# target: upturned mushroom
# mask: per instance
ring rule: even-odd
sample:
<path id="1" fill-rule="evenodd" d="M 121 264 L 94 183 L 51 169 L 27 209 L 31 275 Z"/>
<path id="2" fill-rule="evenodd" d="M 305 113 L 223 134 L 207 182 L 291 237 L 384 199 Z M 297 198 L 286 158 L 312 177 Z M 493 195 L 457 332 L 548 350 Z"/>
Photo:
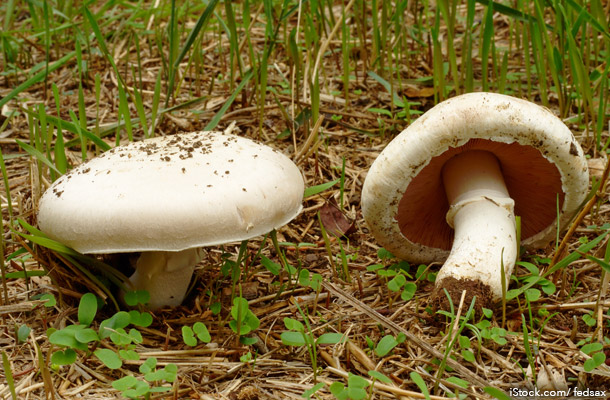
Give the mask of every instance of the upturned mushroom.
<path id="1" fill-rule="evenodd" d="M 446 300 L 445 288 L 454 302 L 459 301 L 462 291 L 467 290 L 467 299 L 477 296 L 478 306 L 489 306 L 491 301 L 501 300 L 503 281 L 508 284 L 518 254 L 515 215 L 521 216 L 521 244 L 531 249 L 545 246 L 556 236 L 557 228 L 563 229 L 584 200 L 588 187 L 588 170 L 583 151 L 568 128 L 547 109 L 517 98 L 493 93 L 470 93 L 447 100 L 430 109 L 389 143 L 372 165 L 364 182 L 362 201 L 363 215 L 373 235 L 380 244 L 400 258 L 417 263 L 445 262 L 436 278 L 435 302 Z M 505 275 L 500 274 L 503 264 Z"/>
<path id="2" fill-rule="evenodd" d="M 286 224 L 298 215 L 302 207 L 304 184 L 300 171 L 290 159 L 273 149 L 242 137 L 215 132 L 197 132 L 155 138 L 116 147 L 77 167 L 57 180 L 41 197 L 38 213 L 38 226 L 50 237 L 82 253 L 101 254 L 141 252 L 129 281 L 134 288 L 150 291 L 150 309 L 178 305 L 183 301 L 195 267 L 202 257 L 202 247 L 244 240 L 267 233 Z"/>

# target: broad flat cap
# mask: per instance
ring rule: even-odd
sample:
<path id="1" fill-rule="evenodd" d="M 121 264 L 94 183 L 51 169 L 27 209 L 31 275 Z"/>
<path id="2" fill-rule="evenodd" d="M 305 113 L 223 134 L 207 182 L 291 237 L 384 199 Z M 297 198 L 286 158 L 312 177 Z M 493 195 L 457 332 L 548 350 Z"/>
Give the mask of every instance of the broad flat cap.
<path id="1" fill-rule="evenodd" d="M 116 147 L 77 167 L 57 180 L 43 195 L 39 204 L 38 223 L 40 229 L 51 237 L 83 253 L 105 253 L 147 251 L 178 251 L 194 247 L 215 245 L 252 238 L 284 225 L 299 214 L 305 185 L 300 171 L 290 159 L 277 151 L 248 139 L 218 132 L 196 132 L 155 138 Z"/>

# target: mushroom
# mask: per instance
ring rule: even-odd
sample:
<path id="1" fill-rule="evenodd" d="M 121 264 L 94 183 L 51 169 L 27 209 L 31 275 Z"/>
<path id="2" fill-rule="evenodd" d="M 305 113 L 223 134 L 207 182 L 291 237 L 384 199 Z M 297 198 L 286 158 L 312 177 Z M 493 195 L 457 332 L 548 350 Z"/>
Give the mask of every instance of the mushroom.
<path id="1" fill-rule="evenodd" d="M 557 235 L 557 223 L 562 230 L 584 200 L 588 187 L 588 168 L 582 150 L 568 128 L 548 110 L 527 101 L 504 95 L 489 93 L 470 93 L 447 100 L 430 109 L 388 144 L 371 166 L 364 183 L 362 198 L 363 215 L 375 238 L 388 250 L 400 258 L 417 263 L 445 262 L 437 276 L 434 302 L 444 308 L 445 288 L 454 301 L 458 301 L 463 290 L 467 290 L 469 300 L 476 295 L 478 306 L 489 306 L 491 301 L 501 300 L 503 280 L 507 283 L 516 261 L 518 250 L 515 215 L 521 217 L 521 244 L 528 248 L 538 248 L 546 245 Z M 505 276 L 500 273 L 503 264 Z"/>
<path id="2" fill-rule="evenodd" d="M 202 247 L 244 240 L 267 233 L 290 222 L 301 211 L 304 183 L 300 171 L 290 159 L 273 149 L 244 138 L 217 132 L 197 132 L 155 138 L 116 147 L 77 167 L 57 180 L 41 197 L 38 213 L 38 226 L 50 237 L 82 253 L 102 254 L 142 252 L 135 264 L 136 271 L 129 279 L 135 289 L 150 291 L 150 309 L 181 304 L 185 295 L 195 266 L 202 258 Z"/>

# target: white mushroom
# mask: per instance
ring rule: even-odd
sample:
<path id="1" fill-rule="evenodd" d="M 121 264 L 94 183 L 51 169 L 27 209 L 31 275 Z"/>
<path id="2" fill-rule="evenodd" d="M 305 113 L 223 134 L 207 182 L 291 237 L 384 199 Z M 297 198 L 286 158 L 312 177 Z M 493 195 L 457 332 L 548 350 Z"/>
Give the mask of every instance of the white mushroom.
<path id="1" fill-rule="evenodd" d="M 437 277 L 437 296 L 446 297 L 441 289 L 446 288 L 454 301 L 458 301 L 462 290 L 466 289 L 471 297 L 477 295 L 482 305 L 501 299 L 503 278 L 508 284 L 518 253 L 515 225 L 515 215 L 521 216 L 521 243 L 530 249 L 545 246 L 554 238 L 558 226 L 563 229 L 585 197 L 588 186 L 587 164 L 581 148 L 567 127 L 548 110 L 529 102 L 504 95 L 488 93 L 471 93 L 450 99 L 432 108 L 395 138 L 383 151 L 372 165 L 364 183 L 362 198 L 363 214 L 373 234 L 382 245 L 399 257 L 414 262 L 445 262 Z M 505 270 L 505 277 L 500 274 L 502 262 Z"/>
<path id="2" fill-rule="evenodd" d="M 240 241 L 264 234 L 291 221 L 301 210 L 304 184 L 300 171 L 290 159 L 271 148 L 240 137 L 214 132 L 198 132 L 156 138 L 117 147 L 79 166 L 56 181 L 43 195 L 39 204 L 38 225 L 49 236 L 83 253 L 106 254 L 113 253 L 142 252 L 130 281 L 135 288 L 148 290 L 151 296 L 149 307 L 176 306 L 182 302 L 195 266 L 202 257 L 201 247 Z"/>

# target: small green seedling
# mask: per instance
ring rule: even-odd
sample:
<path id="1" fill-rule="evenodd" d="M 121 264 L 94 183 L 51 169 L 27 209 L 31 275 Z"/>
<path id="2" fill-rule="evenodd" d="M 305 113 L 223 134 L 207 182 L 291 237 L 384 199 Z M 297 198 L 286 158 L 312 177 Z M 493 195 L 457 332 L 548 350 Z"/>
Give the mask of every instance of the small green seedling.
<path id="1" fill-rule="evenodd" d="M 335 344 L 345 342 L 345 337 L 340 333 L 327 333 L 323 334 L 316 339 L 314 338 L 313 334 L 305 331 L 305 326 L 300 321 L 290 318 L 284 318 L 285 327 L 290 331 L 286 331 L 281 334 L 282 341 L 285 345 L 294 346 L 313 346 L 321 344 Z"/>
<path id="2" fill-rule="evenodd" d="M 585 344 L 581 347 L 581 351 L 591 357 L 585 361 L 583 367 L 586 372 L 590 372 L 606 362 L 606 356 L 603 350 L 603 343 L 596 342 L 592 343 Z"/>
<path id="3" fill-rule="evenodd" d="M 458 338 L 458 342 L 461 349 L 461 354 L 462 356 L 466 361 L 474 363 L 475 361 L 475 357 L 474 353 L 470 350 L 471 348 L 471 343 L 470 338 L 466 337 L 468 336 L 461 335 Z"/>
<path id="4" fill-rule="evenodd" d="M 433 283 L 435 282 L 436 278 L 436 272 L 433 272 L 429 271 L 429 267 L 428 266 L 424 264 L 420 264 L 417 269 L 415 276 L 416 280 L 421 281 L 427 281 Z"/>
<path id="5" fill-rule="evenodd" d="M 281 265 L 275 262 L 263 255 L 261 255 L 261 257 L 260 255 L 261 263 L 269 272 L 278 277 L 281 271 Z"/>
<path id="6" fill-rule="evenodd" d="M 312 290 L 317 291 L 321 289 L 322 276 L 318 273 L 311 274 L 308 270 L 302 269 L 299 273 L 299 284 L 305 287 L 310 287 Z"/>
<path id="7" fill-rule="evenodd" d="M 255 355 L 251 352 L 249 352 L 241 356 L 240 357 L 240 362 L 245 363 L 250 363 L 256 360 Z"/>
<path id="8" fill-rule="evenodd" d="M 139 370 L 144 376 L 144 380 L 135 377 L 131 375 L 122 378 L 113 382 L 112 387 L 122 392 L 123 396 L 131 399 L 144 398 L 149 399 L 151 393 L 159 393 L 166 392 L 171 390 L 171 386 L 159 386 L 151 387 L 150 383 L 156 382 L 160 383 L 164 382 L 168 383 L 172 383 L 176 380 L 177 374 L 177 366 L 174 364 L 169 364 L 160 369 L 156 369 L 157 363 L 156 357 L 150 357 L 140 366 Z"/>
<path id="9" fill-rule="evenodd" d="M 506 336 L 508 332 L 506 330 L 497 326 L 492 326 L 492 324 L 489 320 L 483 319 L 475 325 L 479 329 L 481 337 L 484 339 L 492 340 L 499 345 L 505 345 L 507 342 Z"/>
<path id="10" fill-rule="evenodd" d="M 529 262 L 520 261 L 515 264 L 526 268 L 531 274 L 518 279 L 513 276 L 512 279 L 515 279 L 521 282 L 521 285 L 535 284 L 539 286 L 545 294 L 550 295 L 554 294 L 556 290 L 556 286 L 549 280 L 542 277 L 540 273 L 540 270 L 537 265 Z M 542 295 L 540 290 L 531 286 L 523 292 L 525 299 L 530 302 L 538 300 Z M 516 289 L 507 291 L 507 297 L 512 298 L 517 291 Z"/>
<path id="11" fill-rule="evenodd" d="M 244 336 L 255 330 L 260 326 L 260 321 L 256 315 L 249 309 L 247 300 L 241 297 L 235 297 L 233 301 L 233 306 L 231 309 L 231 315 L 233 319 L 229 322 L 229 326 L 236 334 L 240 336 L 240 341 L 244 344 L 252 344 L 250 339 Z"/>
<path id="12" fill-rule="evenodd" d="M 56 366 L 69 365 L 75 362 L 79 351 L 87 355 L 91 354 L 90 346 L 96 349 L 92 352 L 107 368 L 116 369 L 121 367 L 124 360 L 139 360 L 139 355 L 135 350 L 136 345 L 143 342 L 140 332 L 136 328 L 126 329 L 130 324 L 143 327 L 149 326 L 152 321 L 150 314 L 133 310 L 129 312 L 119 311 L 111 317 L 101 322 L 97 331 L 91 327 L 98 309 L 98 300 L 95 295 L 88 293 L 81 298 L 78 309 L 78 324 L 67 326 L 59 331 L 51 327 L 47 332 L 50 343 L 62 348 L 52 353 L 51 360 Z M 108 338 L 118 349 L 117 351 L 99 347 L 98 343 Z"/>
<path id="13" fill-rule="evenodd" d="M 417 289 L 417 284 L 414 282 L 407 281 L 407 278 L 412 279 L 412 277 L 409 273 L 410 265 L 406 261 L 403 260 L 393 263 L 386 267 L 384 264 L 375 264 L 367 267 L 367 271 L 371 272 L 375 271 L 378 276 L 383 278 L 386 282 L 388 289 L 394 293 L 398 293 L 403 301 L 407 301 L 413 298 Z M 378 250 L 378 257 L 383 261 L 390 260 L 394 258 L 393 254 L 382 248 Z"/>
<path id="14" fill-rule="evenodd" d="M 297 320 L 290 318 L 284 318 L 284 324 L 288 331 L 281 333 L 281 339 L 283 344 L 289 346 L 306 346 L 311 360 L 314 374 L 314 381 L 316 380 L 318 371 L 317 364 L 317 346 L 323 344 L 333 344 L 344 343 L 347 339 L 343 334 L 331 332 L 322 334 L 316 340 L 310 327 L 307 316 L 297 304 L 297 307 L 302 315 L 306 325 Z"/>
<path id="15" fill-rule="evenodd" d="M 392 380 L 388 377 L 380 372 L 375 370 L 370 370 L 369 369 L 368 374 L 372 379 L 373 377 L 373 381 L 379 381 L 386 384 L 391 384 Z"/>
<path id="16" fill-rule="evenodd" d="M 370 382 L 363 377 L 349 373 L 346 387 L 342 382 L 333 382 L 329 388 L 334 397 L 338 400 L 360 400 L 365 399 L 368 395 L 366 388 L 370 385 Z"/>
<path id="17" fill-rule="evenodd" d="M 56 299 L 53 294 L 48 293 L 44 293 L 46 294 L 41 295 L 39 299 L 45 301 L 43 304 L 46 308 L 51 308 L 55 306 L 57 304 Z"/>
<path id="18" fill-rule="evenodd" d="M 18 343 L 25 343 L 27 340 L 32 329 L 25 324 L 23 324 L 17 328 L 16 329 L 16 335 Z"/>
<path id="19" fill-rule="evenodd" d="M 454 376 L 452 376 L 447 378 L 447 381 L 452 383 L 462 388 L 463 389 L 468 389 L 470 385 L 468 381 L 459 378 Z M 465 393 L 460 393 L 458 389 L 457 389 L 451 394 L 454 394 L 458 399 L 462 400 L 467 398 L 469 396 Z"/>
<path id="20" fill-rule="evenodd" d="M 326 384 L 322 382 L 318 383 L 311 388 L 307 390 L 300 396 L 308 400 L 318 391 L 323 388 Z"/>
<path id="21" fill-rule="evenodd" d="M 593 311 L 589 312 L 582 315 L 582 320 L 584 321 L 587 326 L 592 327 L 596 326 L 597 322 L 597 320 L 595 316 L 594 315 Z"/>
<path id="22" fill-rule="evenodd" d="M 406 335 L 403 333 L 399 333 L 397 337 L 391 335 L 387 335 L 382 338 L 377 344 L 375 348 L 375 354 L 380 357 L 383 357 L 389 353 L 397 346 L 402 343 L 406 340 Z"/>
<path id="23" fill-rule="evenodd" d="M 201 322 L 196 322 L 192 328 L 189 326 L 182 326 L 182 334 L 184 343 L 192 347 L 197 346 L 198 340 L 204 343 L 208 343 L 212 340 L 209 332 L 206 326 Z"/>

